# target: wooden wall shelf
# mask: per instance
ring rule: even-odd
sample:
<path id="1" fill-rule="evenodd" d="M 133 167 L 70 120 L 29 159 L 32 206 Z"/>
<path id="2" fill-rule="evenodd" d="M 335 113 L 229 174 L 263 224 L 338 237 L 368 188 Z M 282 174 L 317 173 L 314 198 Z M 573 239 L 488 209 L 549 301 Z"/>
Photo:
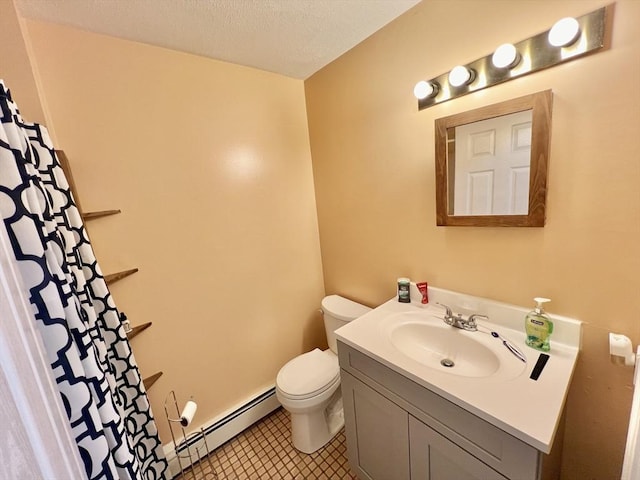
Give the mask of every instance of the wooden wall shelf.
<path id="1" fill-rule="evenodd" d="M 85 220 L 89 220 L 102 217 L 121 213 L 121 210 L 117 209 L 112 209 L 114 210 L 108 210 L 91 212 L 87 212 L 82 214 L 82 218 Z"/>
<path id="2" fill-rule="evenodd" d="M 151 376 L 144 379 L 143 378 L 143 383 L 144 387 L 148 390 L 162 375 L 163 373 L 164 372 L 160 371 Z"/>
<path id="3" fill-rule="evenodd" d="M 146 322 L 146 323 L 133 327 L 128 333 L 127 335 L 128 339 L 132 339 L 143 331 L 150 327 L 152 324 L 152 322 Z"/>
<path id="4" fill-rule="evenodd" d="M 107 284 L 111 284 L 126 277 L 135 273 L 139 271 L 138 267 L 133 269 L 127 270 L 110 274 L 104 276 L 105 281 Z"/>
<path id="5" fill-rule="evenodd" d="M 72 173 L 69 161 L 64 151 L 56 149 L 56 153 L 66 177 L 74 200 L 83 220 L 90 220 L 107 216 L 121 213 L 121 210 L 117 209 L 89 212 L 84 212 L 81 206 L 78 193 Z M 138 272 L 138 268 L 127 270 L 106 275 L 104 277 L 106 283 L 110 284 Z M 143 385 L 147 391 L 163 374 L 162 370 L 148 377 L 143 379 Z M 132 328 L 127 337 L 129 340 L 148 328 L 152 325 L 151 321 Z"/>

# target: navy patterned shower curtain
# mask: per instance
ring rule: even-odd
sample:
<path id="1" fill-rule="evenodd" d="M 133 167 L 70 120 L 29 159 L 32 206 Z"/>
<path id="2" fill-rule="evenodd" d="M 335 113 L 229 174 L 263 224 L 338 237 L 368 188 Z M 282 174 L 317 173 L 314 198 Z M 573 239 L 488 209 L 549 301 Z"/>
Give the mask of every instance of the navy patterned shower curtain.
<path id="1" fill-rule="evenodd" d="M 24 122 L 4 83 L 0 81 L 0 214 L 7 229 L 37 325 L 51 365 L 52 376 L 57 384 L 88 479 L 164 479 L 170 476 L 149 403 L 138 369 L 115 306 L 95 257 L 84 226 L 46 129 L 39 125 Z"/>

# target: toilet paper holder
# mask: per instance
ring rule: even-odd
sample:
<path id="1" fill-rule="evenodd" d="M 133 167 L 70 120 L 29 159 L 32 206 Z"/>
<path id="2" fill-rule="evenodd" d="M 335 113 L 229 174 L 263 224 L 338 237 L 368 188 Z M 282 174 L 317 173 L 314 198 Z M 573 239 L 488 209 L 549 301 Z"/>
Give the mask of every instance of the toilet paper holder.
<path id="1" fill-rule="evenodd" d="M 632 341 L 625 335 L 613 333 L 609 333 L 609 344 L 610 358 L 611 362 L 617 365 L 632 366 L 636 365 L 637 355 L 633 349 Z"/>
<path id="2" fill-rule="evenodd" d="M 211 462 L 211 453 L 207 444 L 206 435 L 202 427 L 187 435 L 185 428 L 190 425 L 197 410 L 197 405 L 192 396 L 180 410 L 174 390 L 172 390 L 166 397 L 164 405 L 165 413 L 169 426 L 174 448 L 175 456 L 178 462 L 179 472 L 171 472 L 175 474 L 179 473 L 184 478 L 215 480 L 219 479 Z M 209 470 L 205 471 L 207 465 Z"/>

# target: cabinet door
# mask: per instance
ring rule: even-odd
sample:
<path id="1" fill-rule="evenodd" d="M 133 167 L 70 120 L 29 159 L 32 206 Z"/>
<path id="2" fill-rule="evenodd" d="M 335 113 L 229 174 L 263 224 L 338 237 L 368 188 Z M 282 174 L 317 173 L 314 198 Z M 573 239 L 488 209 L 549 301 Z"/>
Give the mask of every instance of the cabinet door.
<path id="1" fill-rule="evenodd" d="M 343 397 L 348 456 L 351 467 L 357 474 L 360 480 L 409 480 L 409 450 L 408 413 L 398 406 L 343 370 L 341 374 L 341 385 Z"/>
<path id="2" fill-rule="evenodd" d="M 410 440 L 411 480 L 509 480 L 431 428 L 410 416 L 409 420 Z"/>

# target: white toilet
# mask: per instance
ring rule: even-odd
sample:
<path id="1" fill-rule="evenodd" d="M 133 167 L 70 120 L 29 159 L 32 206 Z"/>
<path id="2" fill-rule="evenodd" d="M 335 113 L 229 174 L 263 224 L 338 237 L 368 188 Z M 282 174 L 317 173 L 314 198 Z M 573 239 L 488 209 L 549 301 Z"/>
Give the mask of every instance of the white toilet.
<path id="1" fill-rule="evenodd" d="M 370 308 L 336 295 L 330 295 L 321 300 L 322 310 L 329 349 L 324 351 L 316 349 L 298 356 L 288 362 L 280 369 L 276 379 L 276 394 L 279 401 L 291 415 L 292 442 L 295 448 L 305 453 L 312 453 L 327 444 L 344 425 L 344 421 L 336 340 L 334 331 L 354 319 L 368 312 Z"/>

